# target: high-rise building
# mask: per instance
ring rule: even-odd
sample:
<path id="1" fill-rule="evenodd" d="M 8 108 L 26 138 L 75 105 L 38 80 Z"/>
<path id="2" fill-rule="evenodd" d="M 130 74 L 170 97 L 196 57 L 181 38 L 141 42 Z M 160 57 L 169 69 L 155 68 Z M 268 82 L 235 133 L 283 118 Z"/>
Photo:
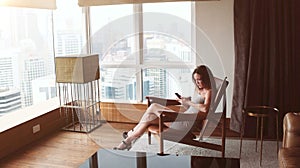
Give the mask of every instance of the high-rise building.
<path id="1" fill-rule="evenodd" d="M 162 69 L 158 69 L 154 68 L 156 69 L 145 69 L 145 78 L 146 82 L 147 80 L 149 81 L 148 86 L 149 84 L 148 88 L 149 90 L 147 91 L 150 95 L 160 97 L 165 97 L 166 95 L 167 88 L 166 83 L 167 77 L 166 70 Z"/>
<path id="2" fill-rule="evenodd" d="M 106 99 L 127 100 L 132 100 L 136 99 L 135 86 L 136 88 L 136 82 L 132 76 L 133 73 L 132 69 L 121 68 L 119 69 L 101 69 L 101 93 L 102 99 Z M 132 91 L 133 88 L 134 92 L 129 93 L 126 91 Z"/>
<path id="3" fill-rule="evenodd" d="M 80 32 L 76 33 L 65 31 L 67 32 L 59 32 L 56 34 L 57 38 L 57 42 L 55 47 L 57 48 L 56 51 L 56 55 L 60 56 L 76 54 L 80 54 L 82 49 L 82 42 L 83 44 L 82 35 L 81 36 Z"/>
<path id="4" fill-rule="evenodd" d="M 14 86 L 14 82 L 13 75 L 14 77 L 13 66 L 13 58 L 11 57 L 0 57 L 0 88 L 3 87 L 12 87 Z"/>
<path id="5" fill-rule="evenodd" d="M 23 74 L 23 80 L 21 85 L 22 89 L 22 106 L 24 107 L 29 106 L 33 104 L 33 98 L 32 85 L 32 81 L 38 78 L 46 76 L 45 63 L 46 62 L 42 59 L 38 58 L 33 58 L 25 60 L 25 64 Z"/>
<path id="6" fill-rule="evenodd" d="M 1 116 L 17 109 L 21 108 L 21 96 L 20 91 L 12 89 L 6 88 L 2 89 L 0 89 L 0 116 Z"/>

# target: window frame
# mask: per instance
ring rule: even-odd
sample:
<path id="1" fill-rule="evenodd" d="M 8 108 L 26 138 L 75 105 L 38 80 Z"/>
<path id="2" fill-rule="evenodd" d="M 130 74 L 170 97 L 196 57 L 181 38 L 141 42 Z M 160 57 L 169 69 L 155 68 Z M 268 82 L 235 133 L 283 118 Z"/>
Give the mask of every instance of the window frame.
<path id="1" fill-rule="evenodd" d="M 143 71 L 148 67 L 154 66 L 163 69 L 175 68 L 179 69 L 184 68 L 185 70 L 188 66 L 188 68 L 193 69 L 199 62 L 194 51 L 191 52 L 192 56 L 192 60 L 190 63 L 186 63 L 182 64 L 182 62 L 160 62 L 162 61 L 146 62 L 144 60 L 144 55 L 143 51 L 144 47 L 143 40 L 144 42 L 143 19 L 143 4 L 133 4 L 133 12 L 136 17 L 134 19 L 134 24 L 135 32 L 140 32 L 136 38 L 136 43 L 140 45 L 138 45 L 139 51 L 139 55 L 136 59 L 135 64 L 121 64 L 101 63 L 100 67 L 103 68 L 130 68 L 135 69 L 136 87 L 136 102 L 141 103 L 145 101 L 143 97 L 144 97 L 143 92 Z M 194 27 L 192 25 L 191 27 L 191 48 L 194 48 L 195 44 L 194 35 L 196 31 Z M 195 24 L 195 20 L 193 16 L 195 12 L 195 2 L 188 2 L 191 3 L 191 20 L 192 24 Z M 90 13 L 87 13 L 87 22 L 90 23 L 89 18 L 90 20 Z M 90 11 L 90 7 L 84 7 L 88 11 Z M 108 100 L 103 100 L 106 101 L 115 101 L 112 99 L 106 99 Z M 92 50 L 90 46 L 89 54 L 91 54 Z M 88 30 L 90 30 L 91 25 L 89 23 L 89 27 Z M 89 41 L 89 44 L 91 44 L 91 41 Z M 90 33 L 89 36 L 87 37 L 90 37 Z"/>

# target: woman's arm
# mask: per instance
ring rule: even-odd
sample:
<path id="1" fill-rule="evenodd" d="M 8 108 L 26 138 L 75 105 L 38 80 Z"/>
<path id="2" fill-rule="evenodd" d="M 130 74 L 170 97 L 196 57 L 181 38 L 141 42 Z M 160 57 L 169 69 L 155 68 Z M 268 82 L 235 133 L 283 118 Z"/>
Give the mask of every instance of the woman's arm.
<path id="1" fill-rule="evenodd" d="M 183 102 L 186 102 L 191 101 L 191 97 L 181 97 L 181 99 L 177 99 L 178 102 L 182 104 L 182 105 L 185 109 L 186 111 L 190 106 L 190 105 L 186 103 Z"/>
<path id="2" fill-rule="evenodd" d="M 205 94 L 204 98 L 205 100 L 203 104 L 194 103 L 190 100 L 186 99 L 181 99 L 181 103 L 185 106 L 191 106 L 197 109 L 202 112 L 206 112 L 204 113 L 208 112 L 211 104 L 212 91 L 210 90 L 208 90 Z"/>

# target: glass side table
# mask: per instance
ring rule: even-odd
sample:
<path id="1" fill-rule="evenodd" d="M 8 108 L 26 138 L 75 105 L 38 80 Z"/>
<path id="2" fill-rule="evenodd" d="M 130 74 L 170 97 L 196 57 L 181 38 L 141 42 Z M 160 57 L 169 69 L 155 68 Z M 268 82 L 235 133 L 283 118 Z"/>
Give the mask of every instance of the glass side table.
<path id="1" fill-rule="evenodd" d="M 230 158 L 212 157 L 200 156 L 182 155 L 168 154 L 164 155 L 160 155 L 155 153 L 147 152 L 128 151 L 105 149 L 100 149 L 95 153 L 83 163 L 78 168 L 164 168 L 168 167 L 177 168 L 197 168 L 202 167 L 206 168 L 206 167 L 229 168 L 240 168 L 240 158 Z"/>
<path id="2" fill-rule="evenodd" d="M 273 116 L 275 116 L 276 120 L 276 130 L 277 148 L 277 152 L 278 154 L 279 145 L 278 124 L 278 120 L 279 110 L 276 108 L 268 106 L 248 106 L 242 110 L 243 116 L 242 128 L 241 126 L 240 137 L 240 157 L 241 159 L 242 145 L 242 141 L 244 133 L 245 123 L 246 116 L 255 117 L 256 117 L 256 125 L 257 123 L 256 132 L 256 152 L 257 150 L 257 145 L 259 130 L 259 125 L 260 127 L 260 139 L 261 143 L 260 152 L 260 167 L 261 165 L 262 160 L 263 140 L 264 118 L 270 118 Z"/>

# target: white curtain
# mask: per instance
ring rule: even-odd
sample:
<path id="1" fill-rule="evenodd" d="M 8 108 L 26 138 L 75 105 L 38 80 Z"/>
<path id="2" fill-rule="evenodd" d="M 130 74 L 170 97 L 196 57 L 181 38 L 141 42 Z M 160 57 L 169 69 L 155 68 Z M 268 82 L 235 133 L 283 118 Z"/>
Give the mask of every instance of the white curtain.
<path id="1" fill-rule="evenodd" d="M 56 0 L 0 0 L 0 6 L 6 6 L 17 7 L 32 8 L 49 9 L 56 9 Z"/>
<path id="2" fill-rule="evenodd" d="M 80 6 L 82 7 L 87 6 L 93 6 L 106 5 L 123 4 L 131 4 L 146 3 L 163 2 L 168 2 L 185 1 L 220 1 L 218 0 L 78 0 L 79 7 Z"/>

